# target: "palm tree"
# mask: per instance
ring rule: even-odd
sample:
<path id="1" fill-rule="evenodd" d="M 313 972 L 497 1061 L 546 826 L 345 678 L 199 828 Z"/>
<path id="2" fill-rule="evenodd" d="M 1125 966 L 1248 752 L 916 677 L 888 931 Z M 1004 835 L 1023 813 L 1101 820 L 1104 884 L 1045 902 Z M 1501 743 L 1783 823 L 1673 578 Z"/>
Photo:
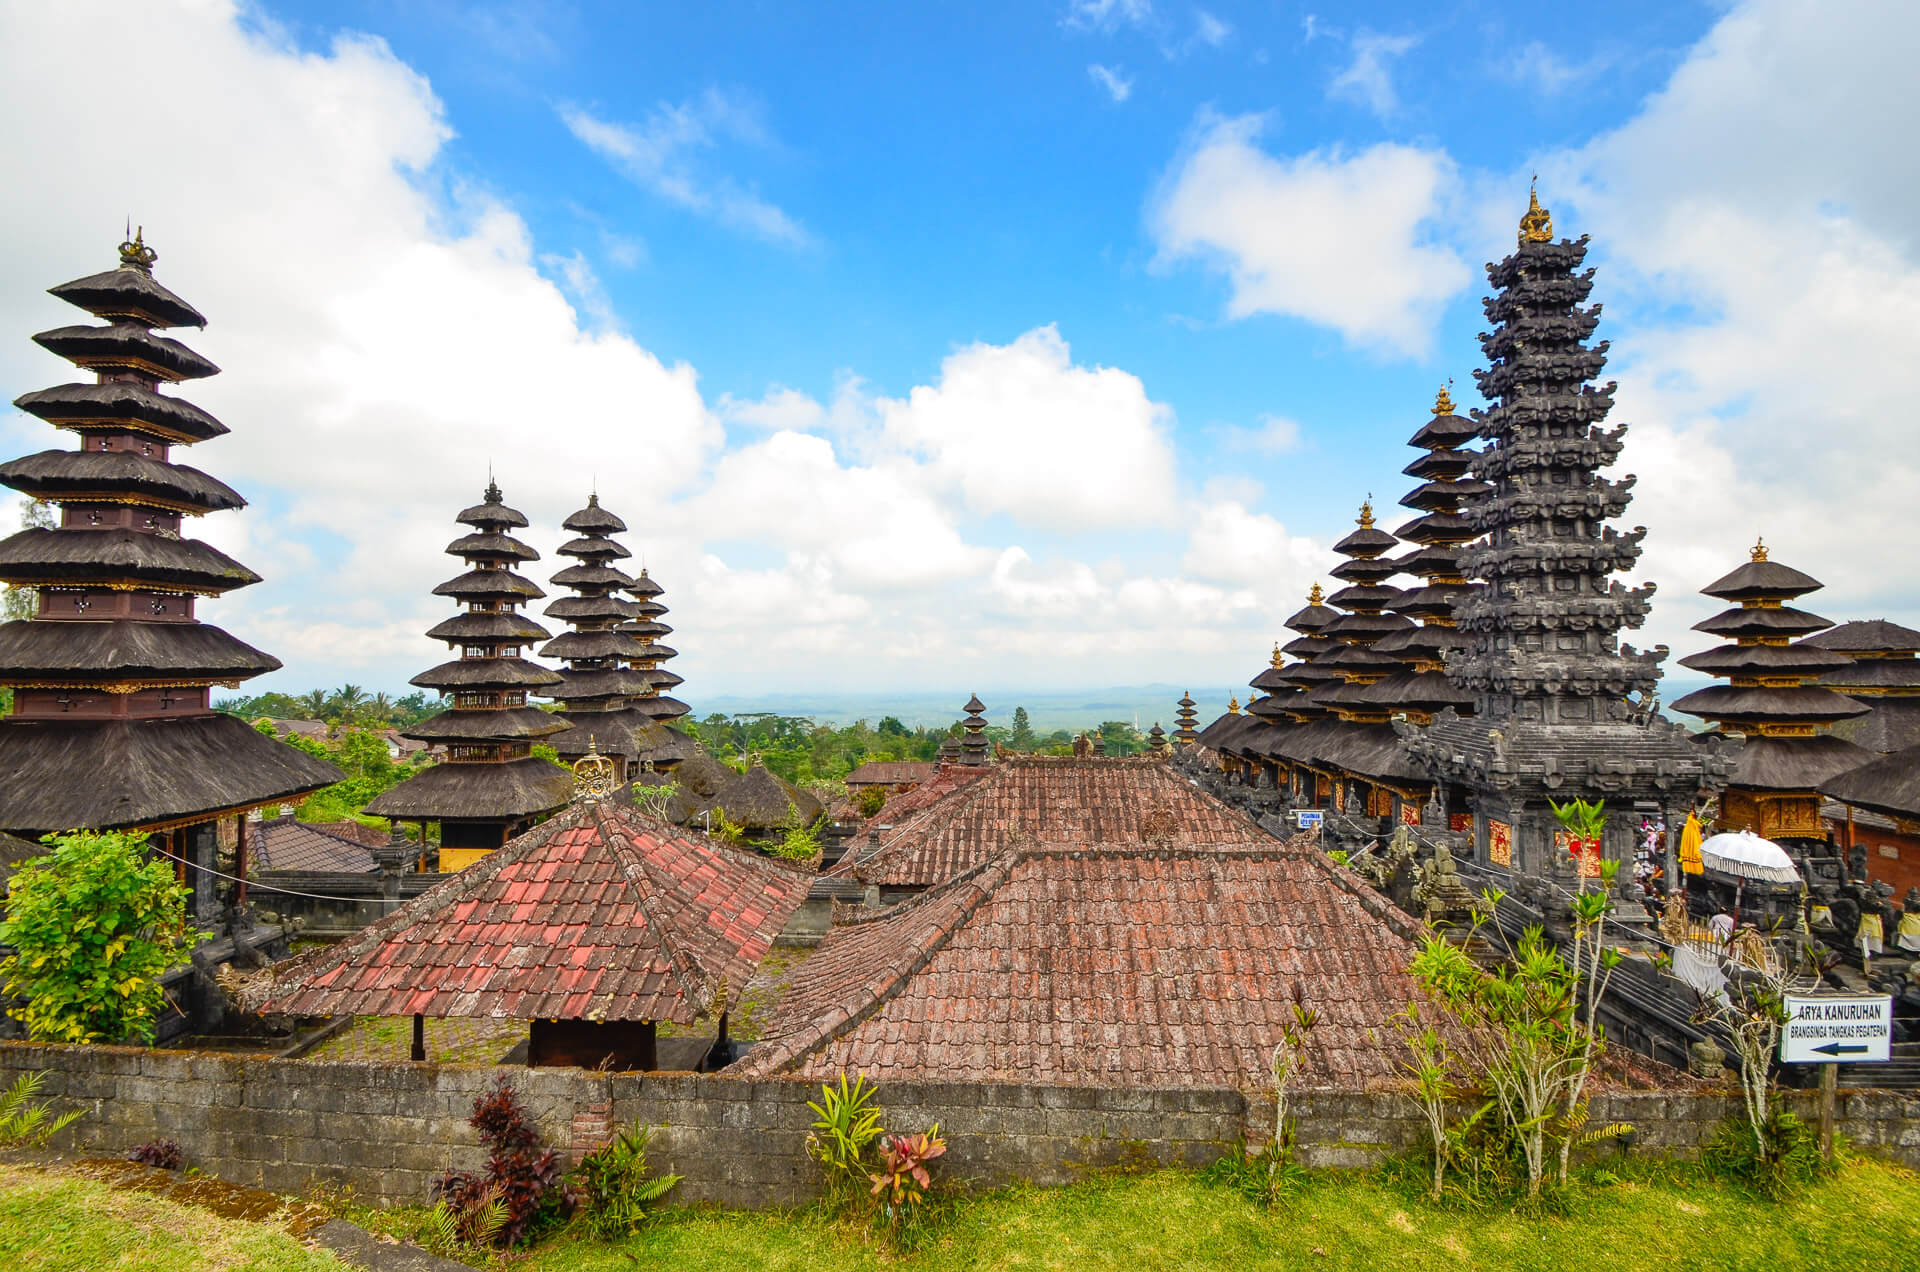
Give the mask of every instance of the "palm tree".
<path id="1" fill-rule="evenodd" d="M 329 698 L 325 691 L 316 689 L 294 699 L 307 714 L 307 718 L 318 720 L 324 718 L 329 702 Z"/>
<path id="2" fill-rule="evenodd" d="M 390 723 L 394 708 L 394 702 L 387 692 L 377 692 L 365 702 L 363 714 L 370 722 L 384 725 Z"/>
<path id="3" fill-rule="evenodd" d="M 333 713 L 343 720 L 350 720 L 366 700 L 366 694 L 359 686 L 349 683 L 344 685 L 331 696 L 330 704 Z"/>

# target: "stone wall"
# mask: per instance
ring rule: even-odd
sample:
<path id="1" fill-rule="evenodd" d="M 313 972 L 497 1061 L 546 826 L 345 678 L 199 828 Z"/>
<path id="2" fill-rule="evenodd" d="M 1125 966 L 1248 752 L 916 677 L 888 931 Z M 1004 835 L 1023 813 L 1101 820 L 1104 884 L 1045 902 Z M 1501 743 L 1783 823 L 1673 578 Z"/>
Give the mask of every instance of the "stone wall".
<path id="1" fill-rule="evenodd" d="M 56 1046 L 0 1042 L 0 1085 L 24 1071 L 48 1070 L 45 1095 L 85 1108 L 87 1116 L 62 1136 L 61 1146 L 114 1154 L 161 1135 L 180 1142 L 190 1163 L 217 1177 L 295 1194 L 315 1179 L 351 1184 L 363 1199 L 385 1204 L 422 1204 L 433 1176 L 450 1165 L 477 1169 L 482 1158 L 466 1119 L 474 1099 L 500 1070 L 488 1067 L 332 1062 L 124 1048 Z M 1271 1107 L 1230 1090 L 1139 1090 L 892 1082 L 879 1092 L 889 1129 L 918 1131 L 939 1120 L 952 1145 L 942 1174 L 970 1185 L 1065 1182 L 1102 1169 L 1209 1162 L 1242 1137 L 1260 1143 L 1271 1124 Z M 686 1177 L 675 1198 L 751 1207 L 793 1204 L 809 1197 L 815 1178 L 804 1151 L 814 1084 L 681 1074 L 606 1074 L 573 1069 L 509 1070 L 549 1144 L 578 1155 L 613 1127 L 639 1120 L 658 1125 L 654 1162 Z M 1359 1167 L 1418 1141 L 1422 1124 L 1408 1099 L 1381 1093 L 1301 1092 L 1294 1101 L 1302 1160 L 1312 1166 Z M 1689 1153 L 1736 1104 L 1731 1097 L 1637 1093 L 1595 1099 L 1592 1120 L 1634 1123 L 1634 1151 Z M 1841 1128 L 1858 1144 L 1920 1167 L 1920 1099 L 1865 1091 L 1841 1093 Z M 1793 1096 L 1810 1116 L 1812 1092 Z"/>

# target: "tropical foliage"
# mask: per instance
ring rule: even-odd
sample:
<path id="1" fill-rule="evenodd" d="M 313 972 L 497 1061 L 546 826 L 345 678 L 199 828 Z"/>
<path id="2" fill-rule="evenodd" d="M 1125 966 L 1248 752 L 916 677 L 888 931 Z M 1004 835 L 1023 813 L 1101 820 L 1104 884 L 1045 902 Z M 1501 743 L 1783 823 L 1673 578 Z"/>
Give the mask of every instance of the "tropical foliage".
<path id="1" fill-rule="evenodd" d="M 80 1118 L 83 1112 L 74 1109 L 54 1116 L 48 1105 L 36 1099 L 48 1071 L 22 1073 L 0 1098 L 0 1147 L 43 1147 L 60 1131 Z"/>
<path id="2" fill-rule="evenodd" d="M 165 999 L 160 977 L 206 937 L 187 923 L 187 891 L 175 882 L 173 869 L 165 859 L 149 859 L 142 850 L 147 836 L 118 832 L 75 832 L 50 838 L 52 851 L 19 867 L 12 876 L 0 941 L 13 952 L 0 962 L 0 980 L 7 994 L 21 1000 L 8 1013 L 25 1024 L 32 1038 L 65 1042 L 150 1042 Z"/>

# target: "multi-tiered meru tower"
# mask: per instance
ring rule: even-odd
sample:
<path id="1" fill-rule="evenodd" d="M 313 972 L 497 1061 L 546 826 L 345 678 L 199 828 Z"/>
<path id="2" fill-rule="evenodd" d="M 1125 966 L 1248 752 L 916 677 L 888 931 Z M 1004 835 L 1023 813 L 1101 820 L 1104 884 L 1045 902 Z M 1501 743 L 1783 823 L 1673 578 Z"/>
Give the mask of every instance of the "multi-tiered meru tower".
<path id="1" fill-rule="evenodd" d="M 1477 700 L 1473 719 L 1444 711 L 1428 729 L 1404 724 L 1412 753 L 1442 786 L 1449 811 L 1472 809 L 1475 859 L 1484 864 L 1537 876 L 1572 875 L 1575 862 L 1557 839 L 1549 799 L 1604 798 L 1612 819 L 1603 849 L 1614 859 L 1629 859 L 1638 816 L 1661 813 L 1676 825 L 1700 789 L 1723 782 L 1729 761 L 1659 715 L 1655 696 L 1665 649 L 1642 653 L 1619 642 L 1619 631 L 1643 623 L 1654 586 L 1627 589 L 1612 576 L 1635 565 L 1644 529 L 1620 532 L 1607 523 L 1626 512 L 1633 480 L 1602 477 L 1619 455 L 1626 426 L 1603 428 L 1615 385 L 1592 386 L 1605 363 L 1606 342 L 1589 347 L 1600 306 L 1586 306 L 1594 271 L 1581 271 L 1588 239 L 1554 241 L 1549 213 L 1533 198 L 1521 222 L 1517 250 L 1487 272 L 1496 293 L 1484 303 L 1493 331 L 1480 337 L 1490 367 L 1474 373 L 1492 409 L 1475 415 L 1487 444 L 1469 471 L 1492 488 L 1463 506 L 1463 514 L 1488 541 L 1463 553 L 1460 563 L 1486 586 L 1457 603 L 1455 619 L 1472 644 L 1448 662 L 1448 674 Z"/>
<path id="2" fill-rule="evenodd" d="M 97 375 L 96 383 L 72 383 L 22 395 L 15 406 L 80 438 L 78 451 L 48 450 L 0 465 L 0 483 L 60 508 L 57 527 L 25 530 L 0 543 L 0 580 L 39 591 L 34 619 L 0 625 L 0 685 L 15 690 L 14 711 L 0 726 L 0 828 L 28 837 L 80 827 L 149 829 L 159 849 L 199 868 L 192 877 L 201 918 L 209 918 L 216 819 L 292 799 L 341 779 L 338 770 L 211 709 L 210 692 L 280 668 L 280 661 L 196 619 L 198 602 L 260 581 L 247 567 L 182 532 L 184 518 L 243 507 L 245 501 L 221 481 L 171 458 L 171 450 L 225 435 L 226 425 L 160 386 L 217 374 L 214 364 L 154 329 L 205 326 L 205 318 L 151 276 L 156 253 L 137 235 L 120 246 L 120 267 L 53 288 L 51 293 L 107 322 L 42 331 L 35 343 Z"/>
<path id="3" fill-rule="evenodd" d="M 437 822 L 441 829 L 440 870 L 450 873 L 475 862 L 571 799 L 570 772 L 530 753 L 532 743 L 569 728 L 566 721 L 527 703 L 528 694 L 561 683 L 559 674 L 524 659 L 520 650 L 550 634 L 518 610 L 546 593 L 513 570 L 513 565 L 539 559 L 536 551 L 507 532 L 529 524 L 522 513 L 504 504 L 501 490 L 490 480 L 481 504 L 460 511 L 455 520 L 474 531 L 451 542 L 445 551 L 464 560 L 469 570 L 433 590 L 460 603 L 463 611 L 425 633 L 459 651 L 459 657 L 412 678 L 411 683 L 452 698 L 452 708 L 401 731 L 406 736 L 445 748 L 447 760 L 386 791 L 364 809 L 368 814 L 420 823 Z"/>

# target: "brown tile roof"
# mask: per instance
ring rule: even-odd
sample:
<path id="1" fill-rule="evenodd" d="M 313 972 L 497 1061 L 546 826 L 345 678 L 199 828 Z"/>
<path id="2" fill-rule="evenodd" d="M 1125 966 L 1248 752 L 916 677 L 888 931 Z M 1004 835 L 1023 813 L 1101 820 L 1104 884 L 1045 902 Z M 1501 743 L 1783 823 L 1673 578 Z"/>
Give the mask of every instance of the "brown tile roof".
<path id="1" fill-rule="evenodd" d="M 1250 819 L 1196 788 L 1165 763 L 1154 759 L 1081 759 L 1062 757 L 1021 757 L 993 767 L 986 778 L 938 798 L 880 835 L 878 848 L 849 868 L 863 882 L 896 887 L 932 887 L 976 866 L 1017 839 L 1066 844 L 1164 842 L 1182 844 L 1256 840 L 1264 834 Z"/>
<path id="2" fill-rule="evenodd" d="M 935 766 L 930 762 L 898 761 L 867 761 L 848 774 L 844 783 L 849 786 L 878 785 L 894 785 L 923 782 L 933 775 Z"/>
<path id="3" fill-rule="evenodd" d="M 1357 1087 L 1396 1077 L 1389 1017 L 1418 996 L 1408 968 L 1423 930 L 1304 839 L 1268 840 L 1203 846 L 1103 845 L 1090 848 L 1031 846 L 1013 850 L 872 919 L 836 929 L 798 971 L 757 1048 L 731 1070 L 746 1076 L 865 1074 L 876 1080 L 1006 1081 L 1074 1085 L 1265 1087 L 1272 1050 L 1297 1001 L 1320 1015 L 1308 1038 L 1300 1082 L 1309 1086 Z"/>
<path id="4" fill-rule="evenodd" d="M 278 965 L 270 984 L 246 995 L 255 1009 L 302 1015 L 336 1014 L 693 1021 L 711 1011 L 723 980 L 737 996 L 808 889 L 810 875 L 653 820 L 614 802 L 575 805 L 341 944 Z"/>
<path id="5" fill-rule="evenodd" d="M 303 824 L 288 816 L 255 823 L 249 827 L 249 857 L 255 869 L 273 871 L 315 871 L 367 873 L 377 868 L 368 844 L 360 837 L 341 832 L 342 823 Z M 357 830 L 367 829 L 349 821 Z M 377 842 L 386 842 L 383 834 Z"/>

